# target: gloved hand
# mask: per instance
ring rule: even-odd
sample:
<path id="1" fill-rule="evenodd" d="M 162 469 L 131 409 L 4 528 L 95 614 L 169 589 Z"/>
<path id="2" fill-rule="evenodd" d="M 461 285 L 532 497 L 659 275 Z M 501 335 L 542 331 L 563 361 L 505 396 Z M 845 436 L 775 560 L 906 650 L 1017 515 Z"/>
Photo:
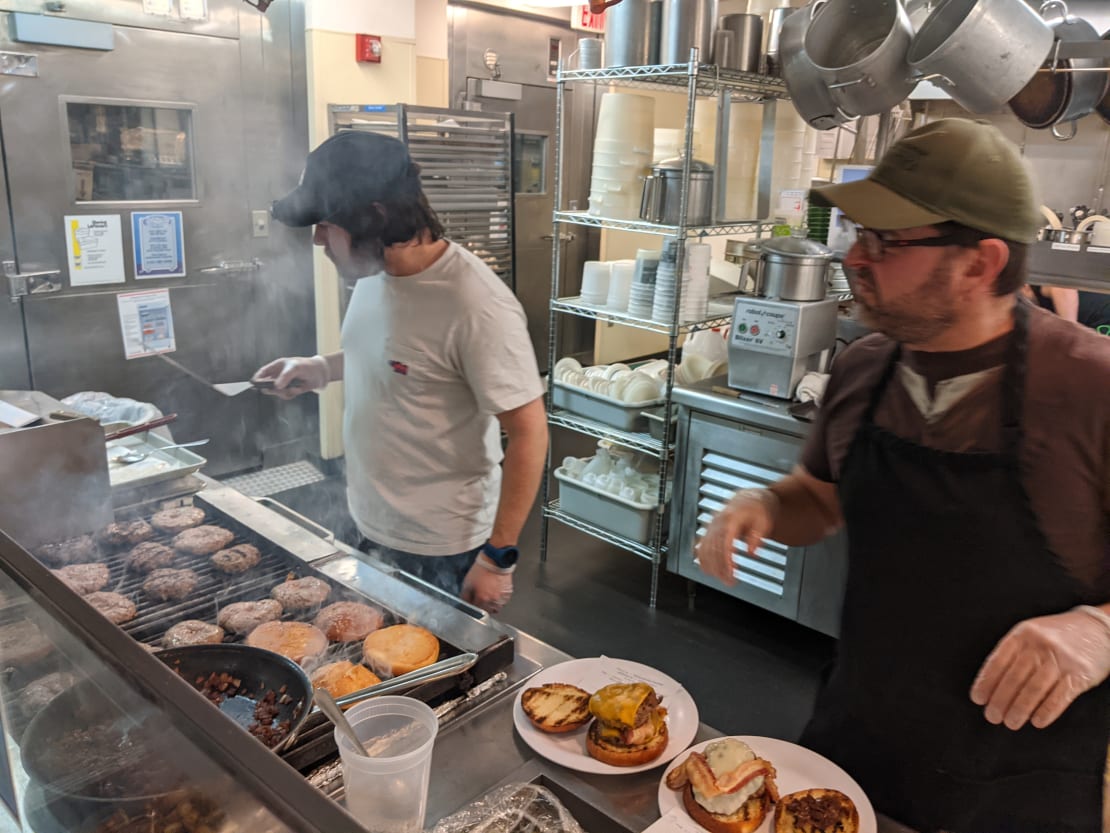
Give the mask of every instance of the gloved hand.
<path id="1" fill-rule="evenodd" d="M 288 400 L 308 391 L 322 389 L 330 383 L 330 371 L 326 359 L 320 355 L 309 357 L 291 357 L 278 359 L 264 366 L 254 374 L 251 381 L 274 379 L 274 388 L 262 388 L 263 393 Z"/>
<path id="2" fill-rule="evenodd" d="M 1043 728 L 1054 722 L 1079 695 L 1103 682 L 1110 674 L 1110 615 L 1096 608 L 1081 606 L 1064 613 L 1025 620 L 1013 627 L 999 643 L 983 665 L 972 687 L 970 695 L 973 702 L 984 707 L 986 719 L 993 724 L 1003 723 L 1012 730 L 1017 730 L 1030 720 L 1035 728 Z"/>
<path id="3" fill-rule="evenodd" d="M 471 603 L 493 614 L 500 612 L 510 599 L 513 591 L 512 574 L 516 567 L 500 568 L 484 554 L 479 555 L 463 580 L 461 596 L 463 600 Z"/>
<path id="4" fill-rule="evenodd" d="M 736 493 L 725 508 L 714 517 L 705 535 L 696 547 L 695 553 L 702 571 L 730 586 L 736 582 L 733 572 L 732 554 L 734 540 L 739 539 L 743 541 L 749 552 L 753 552 L 760 547 L 764 538 L 772 533 L 779 510 L 779 499 L 770 489 L 745 489 Z"/>

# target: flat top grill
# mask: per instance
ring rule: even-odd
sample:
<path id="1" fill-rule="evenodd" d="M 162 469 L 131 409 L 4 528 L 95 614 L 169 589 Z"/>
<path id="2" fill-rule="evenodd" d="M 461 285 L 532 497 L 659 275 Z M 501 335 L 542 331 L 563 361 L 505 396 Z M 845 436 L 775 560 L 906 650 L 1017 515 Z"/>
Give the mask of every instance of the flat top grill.
<path id="1" fill-rule="evenodd" d="M 111 580 L 104 590 L 122 594 L 137 604 L 137 617 L 121 625 L 123 631 L 141 643 L 160 649 L 165 633 L 176 623 L 192 619 L 216 623 L 220 609 L 234 602 L 270 599 L 270 590 L 288 578 L 313 576 L 327 583 L 333 591 L 323 604 L 310 609 L 284 612 L 280 621 L 312 622 L 322 607 L 340 601 L 355 601 L 371 605 L 384 613 L 383 627 L 406 622 L 404 612 L 347 587 L 239 522 L 234 516 L 212 506 L 195 504 L 206 512 L 204 523 L 221 527 L 235 534 L 233 544 L 249 544 L 260 550 L 261 562 L 240 575 L 229 575 L 215 568 L 210 557 L 178 553 L 171 568 L 192 570 L 197 575 L 197 584 L 186 600 L 164 601 L 150 597 L 142 587 L 149 574 L 128 568 L 129 545 L 113 551 L 102 548 L 100 561 L 108 566 Z M 484 649 L 476 650 L 480 660 L 465 674 L 421 686 L 406 693 L 434 705 L 463 693 L 510 665 L 515 652 L 511 636 L 497 634 Z M 303 772 L 336 755 L 331 725 L 318 711 L 305 722 L 295 742 L 282 753 L 282 758 Z M 5 700 L 20 702 L 23 688 L 38 678 L 59 669 L 80 672 L 55 653 L 44 660 L 10 671 L 3 678 Z M 326 663 L 345 659 L 358 664 L 363 661 L 361 641 L 329 644 L 326 652 L 307 667 L 309 671 Z M 435 633 L 440 642 L 440 660 L 465 652 L 451 641 L 450 634 Z M 170 546 L 173 534 L 159 534 L 150 540 Z M 150 515 L 130 512 L 116 520 L 131 520 Z M 224 642 L 245 642 L 245 637 L 228 633 Z"/>

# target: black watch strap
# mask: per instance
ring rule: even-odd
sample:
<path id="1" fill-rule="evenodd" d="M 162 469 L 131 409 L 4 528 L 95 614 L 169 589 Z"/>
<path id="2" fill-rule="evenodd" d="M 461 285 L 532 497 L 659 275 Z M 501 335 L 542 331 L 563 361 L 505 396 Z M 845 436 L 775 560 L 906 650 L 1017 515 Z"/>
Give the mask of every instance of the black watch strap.
<path id="1" fill-rule="evenodd" d="M 485 555 L 500 568 L 505 569 L 515 566 L 519 558 L 519 549 L 514 545 L 502 548 L 494 547 L 488 540 L 481 548 L 481 553 Z"/>

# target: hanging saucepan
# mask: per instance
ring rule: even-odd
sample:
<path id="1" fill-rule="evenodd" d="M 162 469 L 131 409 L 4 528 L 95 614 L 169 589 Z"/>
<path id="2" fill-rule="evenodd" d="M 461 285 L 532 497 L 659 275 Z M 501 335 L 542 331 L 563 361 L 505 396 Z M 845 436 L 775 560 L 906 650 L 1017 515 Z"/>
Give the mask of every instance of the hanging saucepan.
<path id="1" fill-rule="evenodd" d="M 942 0 L 917 30 L 908 54 L 909 65 L 919 76 L 932 80 L 964 108 L 974 113 L 991 113 L 1003 106 L 1029 83 L 1050 52 L 1054 42 L 1052 28 L 1023 0 Z"/>
<path id="2" fill-rule="evenodd" d="M 1103 72 L 1053 72 L 1052 69 L 1093 69 L 1105 67 L 1105 62 L 1098 59 L 1061 59 L 1057 57 L 1057 44 L 1098 41 L 1099 34 L 1090 23 L 1069 13 L 1064 0 L 1049 0 L 1040 7 L 1042 15 L 1051 8 L 1060 9 L 1063 15 L 1048 20 L 1055 33 L 1055 44 L 1044 67 L 1047 71 L 1039 71 L 1025 88 L 1010 101 L 1010 107 L 1019 120 L 1028 126 L 1038 129 L 1052 128 L 1054 137 L 1063 140 L 1073 138 L 1076 131 L 1075 121 L 1093 111 L 1103 98 L 1107 90 L 1108 76 Z M 1059 131 L 1059 125 L 1072 122 L 1070 135 Z"/>
<path id="3" fill-rule="evenodd" d="M 782 24 L 779 37 L 779 54 L 782 76 L 790 93 L 793 105 L 801 117 L 811 126 L 820 130 L 827 130 L 850 121 L 855 116 L 846 112 L 836 103 L 816 67 L 804 50 L 804 39 L 812 20 L 824 4 L 826 0 L 816 0 L 810 6 L 801 8 L 787 14 Z"/>
<path id="4" fill-rule="evenodd" d="M 907 98 L 916 85 L 907 62 L 907 55 L 913 36 L 912 24 L 900 0 L 828 0 L 805 34 L 804 48 L 838 104 L 846 111 L 864 115 L 884 113 Z"/>
<path id="5" fill-rule="evenodd" d="M 1100 117 L 1108 124 L 1110 124 L 1110 88 L 1097 106 L 1096 109 Z M 1110 29 L 1102 35 L 1102 40 L 1110 40 Z"/>

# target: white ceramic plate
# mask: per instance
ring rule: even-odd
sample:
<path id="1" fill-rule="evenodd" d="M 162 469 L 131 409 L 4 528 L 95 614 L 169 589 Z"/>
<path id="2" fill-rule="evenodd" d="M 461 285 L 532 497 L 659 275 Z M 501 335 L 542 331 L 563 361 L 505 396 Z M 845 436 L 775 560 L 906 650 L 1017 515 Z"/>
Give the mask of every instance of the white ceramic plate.
<path id="1" fill-rule="evenodd" d="M 778 791 L 782 795 L 806 789 L 819 788 L 836 789 L 847 795 L 856 805 L 860 818 L 859 833 L 877 833 L 877 823 L 874 811 L 864 791 L 848 774 L 833 762 L 802 746 L 772 738 L 749 736 L 733 736 L 738 740 L 748 744 L 758 756 L 767 760 L 775 767 Z M 669 789 L 665 782 L 666 774 L 677 766 L 677 761 L 669 765 L 659 785 L 658 804 L 662 816 L 677 808 L 684 812 L 680 792 Z M 773 813 L 770 813 L 755 833 L 769 833 L 772 829 Z M 687 752 L 702 752 L 715 739 L 692 746 Z"/>
<path id="2" fill-rule="evenodd" d="M 567 734 L 547 734 L 536 729 L 528 719 L 521 705 L 522 692 L 515 699 L 513 711 L 514 725 L 523 739 L 536 753 L 553 762 L 578 771 L 603 774 L 635 773 L 652 769 L 669 762 L 689 745 L 695 736 L 699 725 L 698 711 L 692 698 L 676 680 L 649 666 L 626 660 L 599 657 L 572 660 L 545 669 L 530 680 L 527 687 L 536 687 L 549 683 L 560 682 L 577 686 L 591 693 L 608 684 L 643 681 L 653 686 L 667 710 L 669 741 L 662 755 L 650 763 L 634 767 L 611 766 L 588 755 L 586 748 L 587 726 Z"/>

